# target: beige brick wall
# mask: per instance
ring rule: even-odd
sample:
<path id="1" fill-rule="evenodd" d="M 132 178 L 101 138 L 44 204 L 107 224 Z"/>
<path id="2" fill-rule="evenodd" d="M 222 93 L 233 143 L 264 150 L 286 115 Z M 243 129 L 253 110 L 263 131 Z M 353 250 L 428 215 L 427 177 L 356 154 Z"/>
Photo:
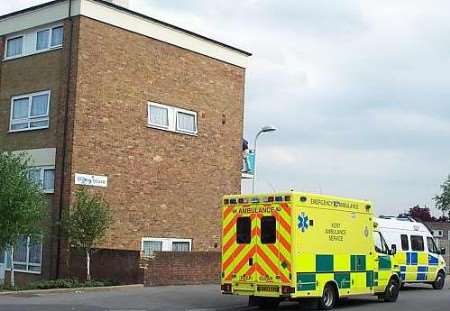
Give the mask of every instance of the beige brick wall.
<path id="1" fill-rule="evenodd" d="M 108 188 L 95 190 L 103 193 L 113 210 L 114 222 L 109 235 L 99 247 L 118 249 L 139 249 L 142 236 L 192 238 L 194 250 L 211 250 L 219 243 L 220 225 L 219 200 L 223 194 L 240 192 L 240 172 L 245 70 L 174 46 L 83 17 L 80 22 L 75 114 L 72 162 L 72 184 L 74 172 L 108 176 Z M 147 128 L 147 101 L 154 101 L 196 111 L 198 115 L 198 136 L 191 136 Z"/>

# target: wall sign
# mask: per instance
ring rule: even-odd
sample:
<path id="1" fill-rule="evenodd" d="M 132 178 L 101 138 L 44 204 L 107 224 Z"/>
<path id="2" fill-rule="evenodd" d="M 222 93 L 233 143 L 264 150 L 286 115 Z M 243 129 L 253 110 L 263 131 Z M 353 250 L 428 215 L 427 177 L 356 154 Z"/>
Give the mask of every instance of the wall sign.
<path id="1" fill-rule="evenodd" d="M 107 187 L 107 176 L 99 176 L 93 175 L 81 174 L 75 173 L 75 184 L 78 185 L 82 185 L 98 187 Z"/>

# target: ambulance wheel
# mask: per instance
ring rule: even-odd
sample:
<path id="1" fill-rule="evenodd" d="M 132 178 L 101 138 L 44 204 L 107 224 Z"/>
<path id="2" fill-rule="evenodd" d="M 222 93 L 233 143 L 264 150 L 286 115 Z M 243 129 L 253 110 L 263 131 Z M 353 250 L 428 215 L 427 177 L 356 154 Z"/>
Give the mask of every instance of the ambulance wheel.
<path id="1" fill-rule="evenodd" d="M 338 299 L 338 295 L 336 290 L 334 286 L 330 283 L 325 286 L 322 297 L 319 300 L 319 309 L 322 310 L 330 310 L 334 308 Z"/>
<path id="2" fill-rule="evenodd" d="M 400 290 L 401 285 L 398 279 L 393 277 L 394 278 L 391 278 L 386 288 L 384 294 L 380 297 L 385 302 L 396 302 L 398 298 Z"/>
<path id="3" fill-rule="evenodd" d="M 443 288 L 445 284 L 445 275 L 442 271 L 440 272 L 439 272 L 437 277 L 435 281 L 432 284 L 432 285 L 435 290 L 439 290 L 443 289 Z"/>

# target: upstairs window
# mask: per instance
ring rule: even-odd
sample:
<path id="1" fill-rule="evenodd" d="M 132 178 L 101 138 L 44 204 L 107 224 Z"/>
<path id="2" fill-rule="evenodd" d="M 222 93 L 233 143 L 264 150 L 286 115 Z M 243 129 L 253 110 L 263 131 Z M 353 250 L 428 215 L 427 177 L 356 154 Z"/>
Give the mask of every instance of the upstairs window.
<path id="1" fill-rule="evenodd" d="M 36 50 L 39 51 L 46 50 L 48 49 L 62 46 L 63 38 L 63 28 L 62 26 L 58 26 L 56 27 L 50 28 L 42 30 L 37 31 L 36 36 Z"/>
<path id="2" fill-rule="evenodd" d="M 40 186 L 44 193 L 54 193 L 55 174 L 55 170 L 54 167 L 33 167 L 28 170 L 28 175 L 30 179 Z"/>
<path id="3" fill-rule="evenodd" d="M 64 36 L 64 28 L 62 24 L 59 23 L 54 25 L 44 26 L 44 28 L 31 29 L 23 32 L 10 35 L 6 37 L 6 43 L 4 55 L 4 60 L 8 60 L 44 52 L 55 49 L 62 48 Z"/>
<path id="4" fill-rule="evenodd" d="M 197 134 L 197 114 L 196 112 L 157 103 L 149 102 L 148 105 L 148 126 L 151 127 L 175 132 L 194 135 Z"/>
<path id="5" fill-rule="evenodd" d="M 7 39 L 6 44 L 6 57 L 9 58 L 16 57 L 22 55 L 23 51 L 23 36 L 18 36 L 20 37 L 10 38 L 12 39 Z"/>
<path id="6" fill-rule="evenodd" d="M 31 130 L 47 128 L 49 127 L 49 111 L 50 91 L 46 91 L 42 92 L 12 97 L 11 102 L 11 111 L 10 130 L 11 132 Z"/>

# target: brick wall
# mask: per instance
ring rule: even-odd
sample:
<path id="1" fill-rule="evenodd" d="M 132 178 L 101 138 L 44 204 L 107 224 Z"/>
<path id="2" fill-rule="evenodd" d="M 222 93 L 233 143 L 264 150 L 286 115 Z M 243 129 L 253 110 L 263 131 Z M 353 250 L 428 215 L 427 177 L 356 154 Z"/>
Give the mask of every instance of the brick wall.
<path id="1" fill-rule="evenodd" d="M 108 187 L 103 189 L 91 189 L 101 193 L 110 204 L 114 220 L 112 227 L 104 242 L 97 246 L 102 248 L 140 250 L 141 237 L 193 238 L 193 249 L 199 251 L 220 251 L 220 218 L 219 201 L 223 194 L 240 192 L 241 143 L 243 126 L 244 69 L 159 41 L 81 16 L 79 29 L 76 95 L 74 118 L 72 165 L 72 194 L 77 188 L 73 185 L 74 173 L 83 173 L 108 176 Z M 147 128 L 147 101 L 154 101 L 198 112 L 198 136 L 192 136 Z"/>
<path id="2" fill-rule="evenodd" d="M 116 284 L 135 284 L 143 282 L 143 273 L 140 267 L 140 251 L 119 250 L 99 249 L 94 251 L 91 257 L 91 273 L 92 279 L 99 280 L 105 280 L 112 281 Z M 72 249 L 71 256 L 70 274 L 68 276 L 82 280 L 86 280 L 86 256 L 78 251 Z"/>
<path id="3" fill-rule="evenodd" d="M 156 252 L 155 257 L 151 258 L 142 259 L 141 263 L 144 267 L 144 286 L 151 286 L 174 285 L 199 284 L 205 284 L 218 283 L 220 280 L 220 260 L 221 256 L 220 252 Z"/>

